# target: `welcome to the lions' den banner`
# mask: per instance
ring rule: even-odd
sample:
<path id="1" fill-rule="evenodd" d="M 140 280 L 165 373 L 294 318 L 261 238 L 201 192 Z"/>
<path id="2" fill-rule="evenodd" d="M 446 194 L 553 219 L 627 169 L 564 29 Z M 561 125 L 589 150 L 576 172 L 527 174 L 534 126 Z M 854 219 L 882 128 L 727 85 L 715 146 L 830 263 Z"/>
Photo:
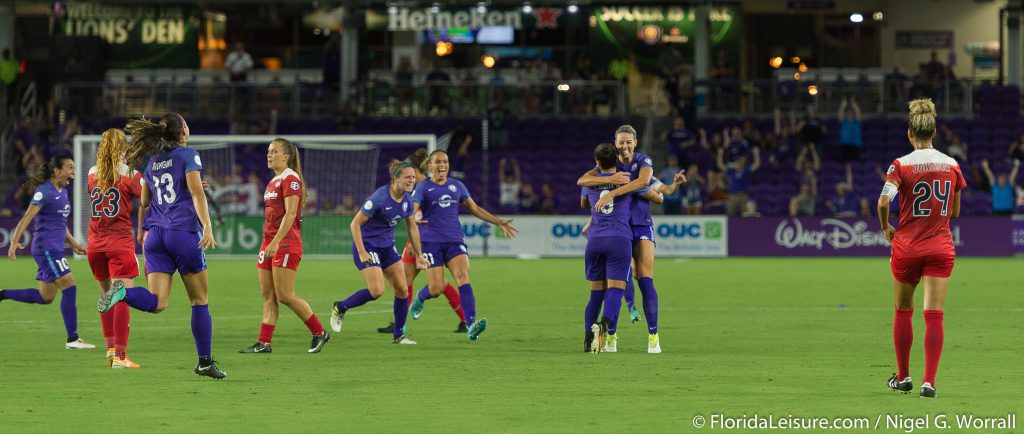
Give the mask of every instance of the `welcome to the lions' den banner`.
<path id="1" fill-rule="evenodd" d="M 62 14 L 57 17 L 57 30 L 60 35 L 75 38 L 98 37 L 107 43 L 103 57 L 106 68 L 198 68 L 198 40 L 196 8 L 192 6 L 176 5 L 127 5 L 73 2 L 67 2 Z M 82 61 L 93 61 L 93 59 L 78 59 Z"/>

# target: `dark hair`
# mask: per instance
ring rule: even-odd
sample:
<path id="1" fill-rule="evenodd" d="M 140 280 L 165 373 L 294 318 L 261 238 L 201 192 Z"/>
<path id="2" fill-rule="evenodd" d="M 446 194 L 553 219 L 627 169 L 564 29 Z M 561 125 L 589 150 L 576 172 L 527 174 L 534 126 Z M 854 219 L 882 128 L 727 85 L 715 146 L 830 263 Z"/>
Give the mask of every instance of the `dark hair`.
<path id="1" fill-rule="evenodd" d="M 447 155 L 446 151 L 440 149 L 436 149 L 428 154 L 426 159 L 422 161 L 420 168 L 424 173 L 428 171 L 429 165 L 435 154 L 442 153 Z"/>
<path id="2" fill-rule="evenodd" d="M 613 144 L 605 143 L 601 143 L 594 149 L 594 157 L 597 162 L 599 167 L 603 170 L 612 169 L 616 167 L 617 159 L 617 151 Z"/>
<path id="3" fill-rule="evenodd" d="M 426 148 L 419 148 L 412 154 L 407 157 L 408 162 L 414 167 L 422 172 L 422 167 L 428 159 L 428 152 Z"/>
<path id="4" fill-rule="evenodd" d="M 73 160 L 70 156 L 64 155 L 59 155 L 51 158 L 48 162 L 44 163 L 28 174 L 27 179 L 20 189 L 22 194 L 28 193 L 29 194 L 52 177 L 55 170 L 60 170 L 68 160 Z"/>
<path id="5" fill-rule="evenodd" d="M 179 113 L 168 113 L 161 118 L 159 122 L 154 122 L 143 117 L 129 120 L 126 125 L 125 132 L 132 136 L 126 157 L 129 167 L 135 167 L 140 166 L 145 158 L 159 150 L 166 150 L 179 145 L 184 128 L 184 119 Z"/>
<path id="6" fill-rule="evenodd" d="M 281 143 L 281 148 L 283 153 L 288 155 L 287 163 L 287 167 L 293 170 L 297 173 L 302 184 L 302 193 L 303 203 L 308 200 L 304 177 L 302 169 L 300 155 L 296 144 L 288 139 L 278 137 L 273 140 L 272 143 Z"/>
<path id="7" fill-rule="evenodd" d="M 621 133 L 627 133 L 633 136 L 634 140 L 638 140 L 638 134 L 636 130 L 631 125 L 625 124 L 627 125 L 623 125 L 616 129 L 615 133 L 615 137 Z"/>

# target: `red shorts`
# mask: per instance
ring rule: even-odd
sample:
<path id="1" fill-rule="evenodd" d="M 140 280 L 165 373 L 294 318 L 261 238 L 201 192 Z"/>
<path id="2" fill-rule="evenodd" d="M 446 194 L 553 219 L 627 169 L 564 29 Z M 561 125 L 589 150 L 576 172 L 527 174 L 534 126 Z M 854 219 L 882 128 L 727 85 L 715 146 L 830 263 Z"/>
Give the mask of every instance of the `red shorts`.
<path id="1" fill-rule="evenodd" d="M 401 261 L 404 263 L 416 265 L 417 259 L 412 253 L 413 249 L 412 250 L 411 242 L 407 242 L 403 252 Z"/>
<path id="2" fill-rule="evenodd" d="M 912 257 L 900 256 L 894 254 L 891 258 L 890 262 L 892 273 L 895 279 L 906 284 L 917 285 L 923 276 L 946 278 L 950 276 L 954 265 L 955 257 L 955 252 L 930 254 L 929 255 Z"/>
<path id="3" fill-rule="evenodd" d="M 124 278 L 128 279 L 137 277 L 139 274 L 139 268 L 137 258 L 134 251 L 119 251 L 97 252 L 90 251 L 87 255 L 88 261 L 93 274 L 96 280 L 104 280 L 112 278 Z"/>
<path id="4" fill-rule="evenodd" d="M 263 244 L 258 254 L 257 268 L 267 270 L 272 270 L 273 267 L 281 267 L 290 269 L 296 272 L 302 256 L 301 252 L 290 252 L 278 251 L 272 260 L 266 260 L 265 253 L 266 244 Z"/>

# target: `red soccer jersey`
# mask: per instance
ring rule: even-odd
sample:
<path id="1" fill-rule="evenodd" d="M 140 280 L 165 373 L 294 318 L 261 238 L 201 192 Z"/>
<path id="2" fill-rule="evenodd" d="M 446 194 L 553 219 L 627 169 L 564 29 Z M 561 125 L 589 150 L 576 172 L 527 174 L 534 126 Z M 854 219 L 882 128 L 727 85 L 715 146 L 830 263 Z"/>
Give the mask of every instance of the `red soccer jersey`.
<path id="1" fill-rule="evenodd" d="M 949 221 L 952 214 L 954 192 L 965 188 L 966 183 L 958 164 L 955 160 L 934 149 L 921 149 L 913 152 L 895 160 L 889 168 L 885 179 L 898 184 L 900 216 L 899 223 L 893 239 L 893 254 L 914 257 L 953 251 L 952 237 L 949 227 Z"/>
<path id="2" fill-rule="evenodd" d="M 88 230 L 88 250 L 95 252 L 128 251 L 135 252 L 135 246 L 132 222 L 132 200 L 141 196 L 141 173 L 130 169 L 122 164 L 118 169 L 118 178 L 114 185 L 104 189 L 100 187 L 97 177 L 97 167 L 91 167 L 88 176 L 88 190 L 90 198 L 90 220 Z"/>
<path id="3" fill-rule="evenodd" d="M 279 175 L 273 178 L 267 185 L 264 196 L 265 208 L 264 242 L 270 242 L 277 234 L 285 214 L 285 197 L 292 196 L 299 196 L 299 203 L 296 217 L 292 226 L 280 244 L 280 253 L 302 253 L 301 226 L 302 190 L 302 182 L 297 173 L 290 169 L 287 169 Z"/>

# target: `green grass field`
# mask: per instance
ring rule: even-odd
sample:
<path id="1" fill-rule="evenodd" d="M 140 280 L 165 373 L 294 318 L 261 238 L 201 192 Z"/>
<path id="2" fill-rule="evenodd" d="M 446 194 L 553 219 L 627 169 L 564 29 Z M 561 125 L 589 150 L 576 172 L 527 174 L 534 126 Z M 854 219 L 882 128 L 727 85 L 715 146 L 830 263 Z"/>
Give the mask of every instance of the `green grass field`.
<path id="1" fill-rule="evenodd" d="M 1024 303 L 1020 296 L 1024 274 L 1021 259 L 959 259 L 947 302 L 945 349 L 937 380 L 938 398 L 931 401 L 890 391 L 882 385 L 893 371 L 891 282 L 886 259 L 730 259 L 706 260 L 659 259 L 656 266 L 663 354 L 648 355 L 644 323 L 620 325 L 618 354 L 582 354 L 582 311 L 588 294 L 580 260 L 547 259 L 539 261 L 474 259 L 472 273 L 480 315 L 489 318 L 490 329 L 474 344 L 450 332 L 458 322 L 443 298 L 428 302 L 423 318 L 409 324 L 417 346 L 399 346 L 374 330 L 391 320 L 390 295 L 349 313 L 344 327 L 319 354 L 306 354 L 310 334 L 284 306 L 274 341 L 274 354 L 239 354 L 235 351 L 256 341 L 261 305 L 253 261 L 211 260 L 210 304 L 214 322 L 214 356 L 230 376 L 221 382 L 195 375 L 187 296 L 177 279 L 169 308 L 159 316 L 134 311 L 129 355 L 144 368 L 130 371 L 105 368 L 103 350 L 64 350 L 64 333 L 57 303 L 47 306 L 0 302 L 0 432 L 95 432 L 121 428 L 136 431 L 234 432 L 238 431 L 351 432 L 525 431 L 694 432 L 693 417 L 713 414 L 818 417 L 883 417 L 879 431 L 886 431 L 884 415 L 923 416 L 966 414 L 997 416 L 1020 411 L 1024 402 L 1021 361 Z M 327 327 L 330 303 L 363 286 L 350 260 L 305 260 L 300 268 L 299 289 Z M 77 280 L 81 337 L 103 346 L 95 300 L 99 293 L 84 261 L 71 262 Z M 0 265 L 0 288 L 34 286 L 35 265 L 30 259 Z M 917 388 L 923 371 L 923 323 L 919 295 L 911 373 Z"/>

